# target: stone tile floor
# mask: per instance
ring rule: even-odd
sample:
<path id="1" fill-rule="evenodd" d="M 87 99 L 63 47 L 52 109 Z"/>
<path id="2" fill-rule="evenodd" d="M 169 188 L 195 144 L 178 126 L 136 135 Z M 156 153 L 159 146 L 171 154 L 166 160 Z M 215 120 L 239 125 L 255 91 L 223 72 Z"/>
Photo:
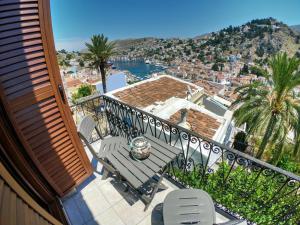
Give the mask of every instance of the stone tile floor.
<path id="1" fill-rule="evenodd" d="M 147 211 L 143 211 L 145 206 L 135 191 L 131 190 L 125 193 L 125 186 L 122 182 L 110 177 L 103 181 L 101 172 L 102 167 L 92 156 L 89 152 L 87 152 L 89 159 L 96 170 L 93 175 L 89 177 L 86 181 L 79 186 L 75 192 L 71 194 L 63 200 L 63 205 L 68 218 L 72 225 L 155 225 L 163 225 L 162 214 L 162 204 L 167 194 L 178 187 L 166 179 L 163 180 L 163 184 L 168 187 L 166 190 L 160 190 L 156 195 Z M 230 220 L 220 214 L 217 214 L 217 223 L 229 221 Z"/>
<path id="2" fill-rule="evenodd" d="M 63 200 L 63 204 L 68 217 L 72 225 L 94 225 L 98 224 L 105 225 L 163 225 L 162 216 L 162 204 L 165 197 L 169 192 L 178 188 L 167 180 L 164 180 L 163 184 L 169 188 L 166 190 L 162 190 L 157 193 L 153 201 L 147 211 L 143 211 L 145 206 L 135 191 L 131 190 L 125 193 L 125 185 L 122 183 L 111 177 L 105 180 L 101 180 L 101 175 L 95 173 L 82 184 L 78 187 L 76 192 Z M 217 222 L 225 222 L 229 219 L 217 213 Z"/>

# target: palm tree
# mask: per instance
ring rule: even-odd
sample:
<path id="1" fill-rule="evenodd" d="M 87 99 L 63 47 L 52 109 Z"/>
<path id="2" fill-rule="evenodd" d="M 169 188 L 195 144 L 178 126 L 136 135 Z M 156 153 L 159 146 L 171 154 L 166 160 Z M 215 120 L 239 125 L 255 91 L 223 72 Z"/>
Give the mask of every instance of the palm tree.
<path id="1" fill-rule="evenodd" d="M 236 89 L 239 94 L 238 98 L 233 104 L 239 107 L 234 113 L 234 117 L 238 126 L 246 123 L 248 134 L 262 137 L 256 157 L 261 158 L 267 146 L 275 146 L 276 150 L 274 155 L 272 161 L 278 161 L 287 140 L 288 133 L 292 131 L 296 134 L 300 131 L 299 127 L 300 103 L 295 94 L 295 87 L 300 85 L 300 74 L 299 70 L 300 60 L 294 57 L 289 59 L 286 53 L 279 53 L 271 58 L 269 62 L 272 73 L 270 74 L 265 74 L 266 82 L 256 81 L 249 85 L 246 85 Z"/>
<path id="2" fill-rule="evenodd" d="M 297 126 L 297 128 L 295 132 L 295 143 L 294 147 L 293 156 L 296 157 L 299 153 L 300 155 L 300 121 L 299 119 Z M 300 157 L 297 158 L 300 160 Z"/>
<path id="3" fill-rule="evenodd" d="M 67 59 L 65 54 L 59 53 L 57 53 L 57 60 L 60 67 L 63 71 L 64 75 L 65 74 L 65 70 L 69 67 L 71 66 L 69 59 Z"/>
<path id="4" fill-rule="evenodd" d="M 91 38 L 91 43 L 86 43 L 88 53 L 85 54 L 85 58 L 89 61 L 91 66 L 99 72 L 101 73 L 102 82 L 103 88 L 103 92 L 105 93 L 107 92 L 106 83 L 106 70 L 108 67 L 108 59 L 115 54 L 115 43 L 107 41 L 109 39 L 102 34 L 100 35 L 93 35 Z"/>

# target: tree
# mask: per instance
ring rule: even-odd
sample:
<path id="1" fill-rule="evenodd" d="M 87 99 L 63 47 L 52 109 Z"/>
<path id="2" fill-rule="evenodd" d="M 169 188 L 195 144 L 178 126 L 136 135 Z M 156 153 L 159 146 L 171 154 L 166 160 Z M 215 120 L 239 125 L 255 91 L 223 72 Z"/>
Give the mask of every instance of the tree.
<path id="1" fill-rule="evenodd" d="M 246 150 L 248 146 L 248 142 L 246 140 L 246 134 L 242 131 L 239 132 L 235 135 L 233 144 L 233 148 L 243 152 L 245 152 L 245 150 Z"/>
<path id="2" fill-rule="evenodd" d="M 58 53 L 67 54 L 67 51 L 64 49 L 62 49 L 58 51 Z"/>
<path id="3" fill-rule="evenodd" d="M 268 72 L 260 67 L 256 66 L 251 66 L 250 69 L 251 73 L 256 75 L 259 76 L 264 77 L 267 73 Z"/>
<path id="4" fill-rule="evenodd" d="M 262 57 L 263 57 L 264 53 L 264 49 L 262 47 L 258 47 L 256 50 L 256 52 L 255 52 L 257 56 Z"/>
<path id="5" fill-rule="evenodd" d="M 289 59 L 286 53 L 279 53 L 271 58 L 269 62 L 272 73 L 270 74 L 265 74 L 267 82 L 256 81 L 251 84 L 240 87 L 235 90 L 240 94 L 238 98 L 233 104 L 239 107 L 234 113 L 234 117 L 238 126 L 247 123 L 247 133 L 261 138 L 256 157 L 261 158 L 267 146 L 271 147 L 275 147 L 276 151 L 273 157 L 273 163 L 278 160 L 282 152 L 287 139 L 287 135 L 291 130 L 295 133 L 299 132 L 300 100 L 296 98 L 295 91 L 295 87 L 300 85 L 300 73 L 298 69 L 300 64 L 300 60 L 294 57 Z"/>
<path id="6" fill-rule="evenodd" d="M 222 70 L 223 72 L 224 65 L 222 62 L 221 64 L 219 64 L 221 72 Z"/>
<path id="7" fill-rule="evenodd" d="M 101 73 L 101 76 L 103 88 L 103 92 L 105 93 L 107 92 L 106 83 L 106 70 L 109 66 L 108 62 L 109 58 L 115 54 L 115 43 L 113 42 L 109 42 L 107 37 L 106 37 L 102 34 L 100 35 L 93 35 L 91 38 L 91 43 L 86 43 L 88 53 L 85 54 L 85 58 L 89 61 L 91 66 L 99 72 Z"/>
<path id="8" fill-rule="evenodd" d="M 295 143 L 293 151 L 293 156 L 295 157 L 300 154 L 300 118 L 298 121 L 297 128 L 295 132 Z M 300 157 L 297 158 L 300 159 Z"/>
<path id="9" fill-rule="evenodd" d="M 71 66 L 70 61 L 67 59 L 65 54 L 57 53 L 57 60 L 60 67 L 63 71 L 65 74 L 65 70 L 69 67 Z"/>
<path id="10" fill-rule="evenodd" d="M 83 68 L 85 66 L 84 59 L 80 58 L 78 60 L 79 66 Z"/>
<path id="11" fill-rule="evenodd" d="M 216 64 L 213 64 L 211 69 L 215 71 L 219 71 L 219 67 L 218 64 L 214 63 Z"/>
<path id="12" fill-rule="evenodd" d="M 205 61 L 205 54 L 203 53 L 202 55 L 201 51 L 199 55 L 198 54 L 198 59 L 203 62 Z"/>
<path id="13" fill-rule="evenodd" d="M 78 89 L 77 91 L 72 94 L 72 102 L 75 103 L 76 101 L 77 100 L 84 97 L 91 95 L 95 90 L 93 86 L 89 84 L 82 84 Z"/>
<path id="14" fill-rule="evenodd" d="M 242 74 L 248 74 L 249 72 L 248 65 L 246 64 L 244 64 L 243 67 L 240 72 Z"/>

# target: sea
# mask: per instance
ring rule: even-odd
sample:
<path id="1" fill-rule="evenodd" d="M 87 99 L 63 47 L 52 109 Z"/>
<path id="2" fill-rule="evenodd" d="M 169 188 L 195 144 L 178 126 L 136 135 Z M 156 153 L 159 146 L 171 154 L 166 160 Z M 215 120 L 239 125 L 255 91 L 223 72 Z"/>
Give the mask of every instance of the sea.
<path id="1" fill-rule="evenodd" d="M 137 78 L 141 80 L 148 79 L 151 74 L 161 72 L 165 70 L 165 68 L 161 66 L 157 66 L 152 64 L 147 64 L 143 61 L 141 60 L 137 60 L 135 61 L 114 61 L 113 64 L 118 70 L 126 70 L 128 71 Z"/>

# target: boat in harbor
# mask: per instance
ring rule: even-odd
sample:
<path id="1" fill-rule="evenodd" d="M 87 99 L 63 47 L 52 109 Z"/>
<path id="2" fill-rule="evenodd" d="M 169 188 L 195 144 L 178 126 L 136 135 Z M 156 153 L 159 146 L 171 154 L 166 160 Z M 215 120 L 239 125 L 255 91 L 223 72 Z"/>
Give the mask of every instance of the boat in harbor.
<path id="1" fill-rule="evenodd" d="M 146 65 L 147 64 L 150 64 L 152 62 L 149 60 L 145 60 Z"/>

